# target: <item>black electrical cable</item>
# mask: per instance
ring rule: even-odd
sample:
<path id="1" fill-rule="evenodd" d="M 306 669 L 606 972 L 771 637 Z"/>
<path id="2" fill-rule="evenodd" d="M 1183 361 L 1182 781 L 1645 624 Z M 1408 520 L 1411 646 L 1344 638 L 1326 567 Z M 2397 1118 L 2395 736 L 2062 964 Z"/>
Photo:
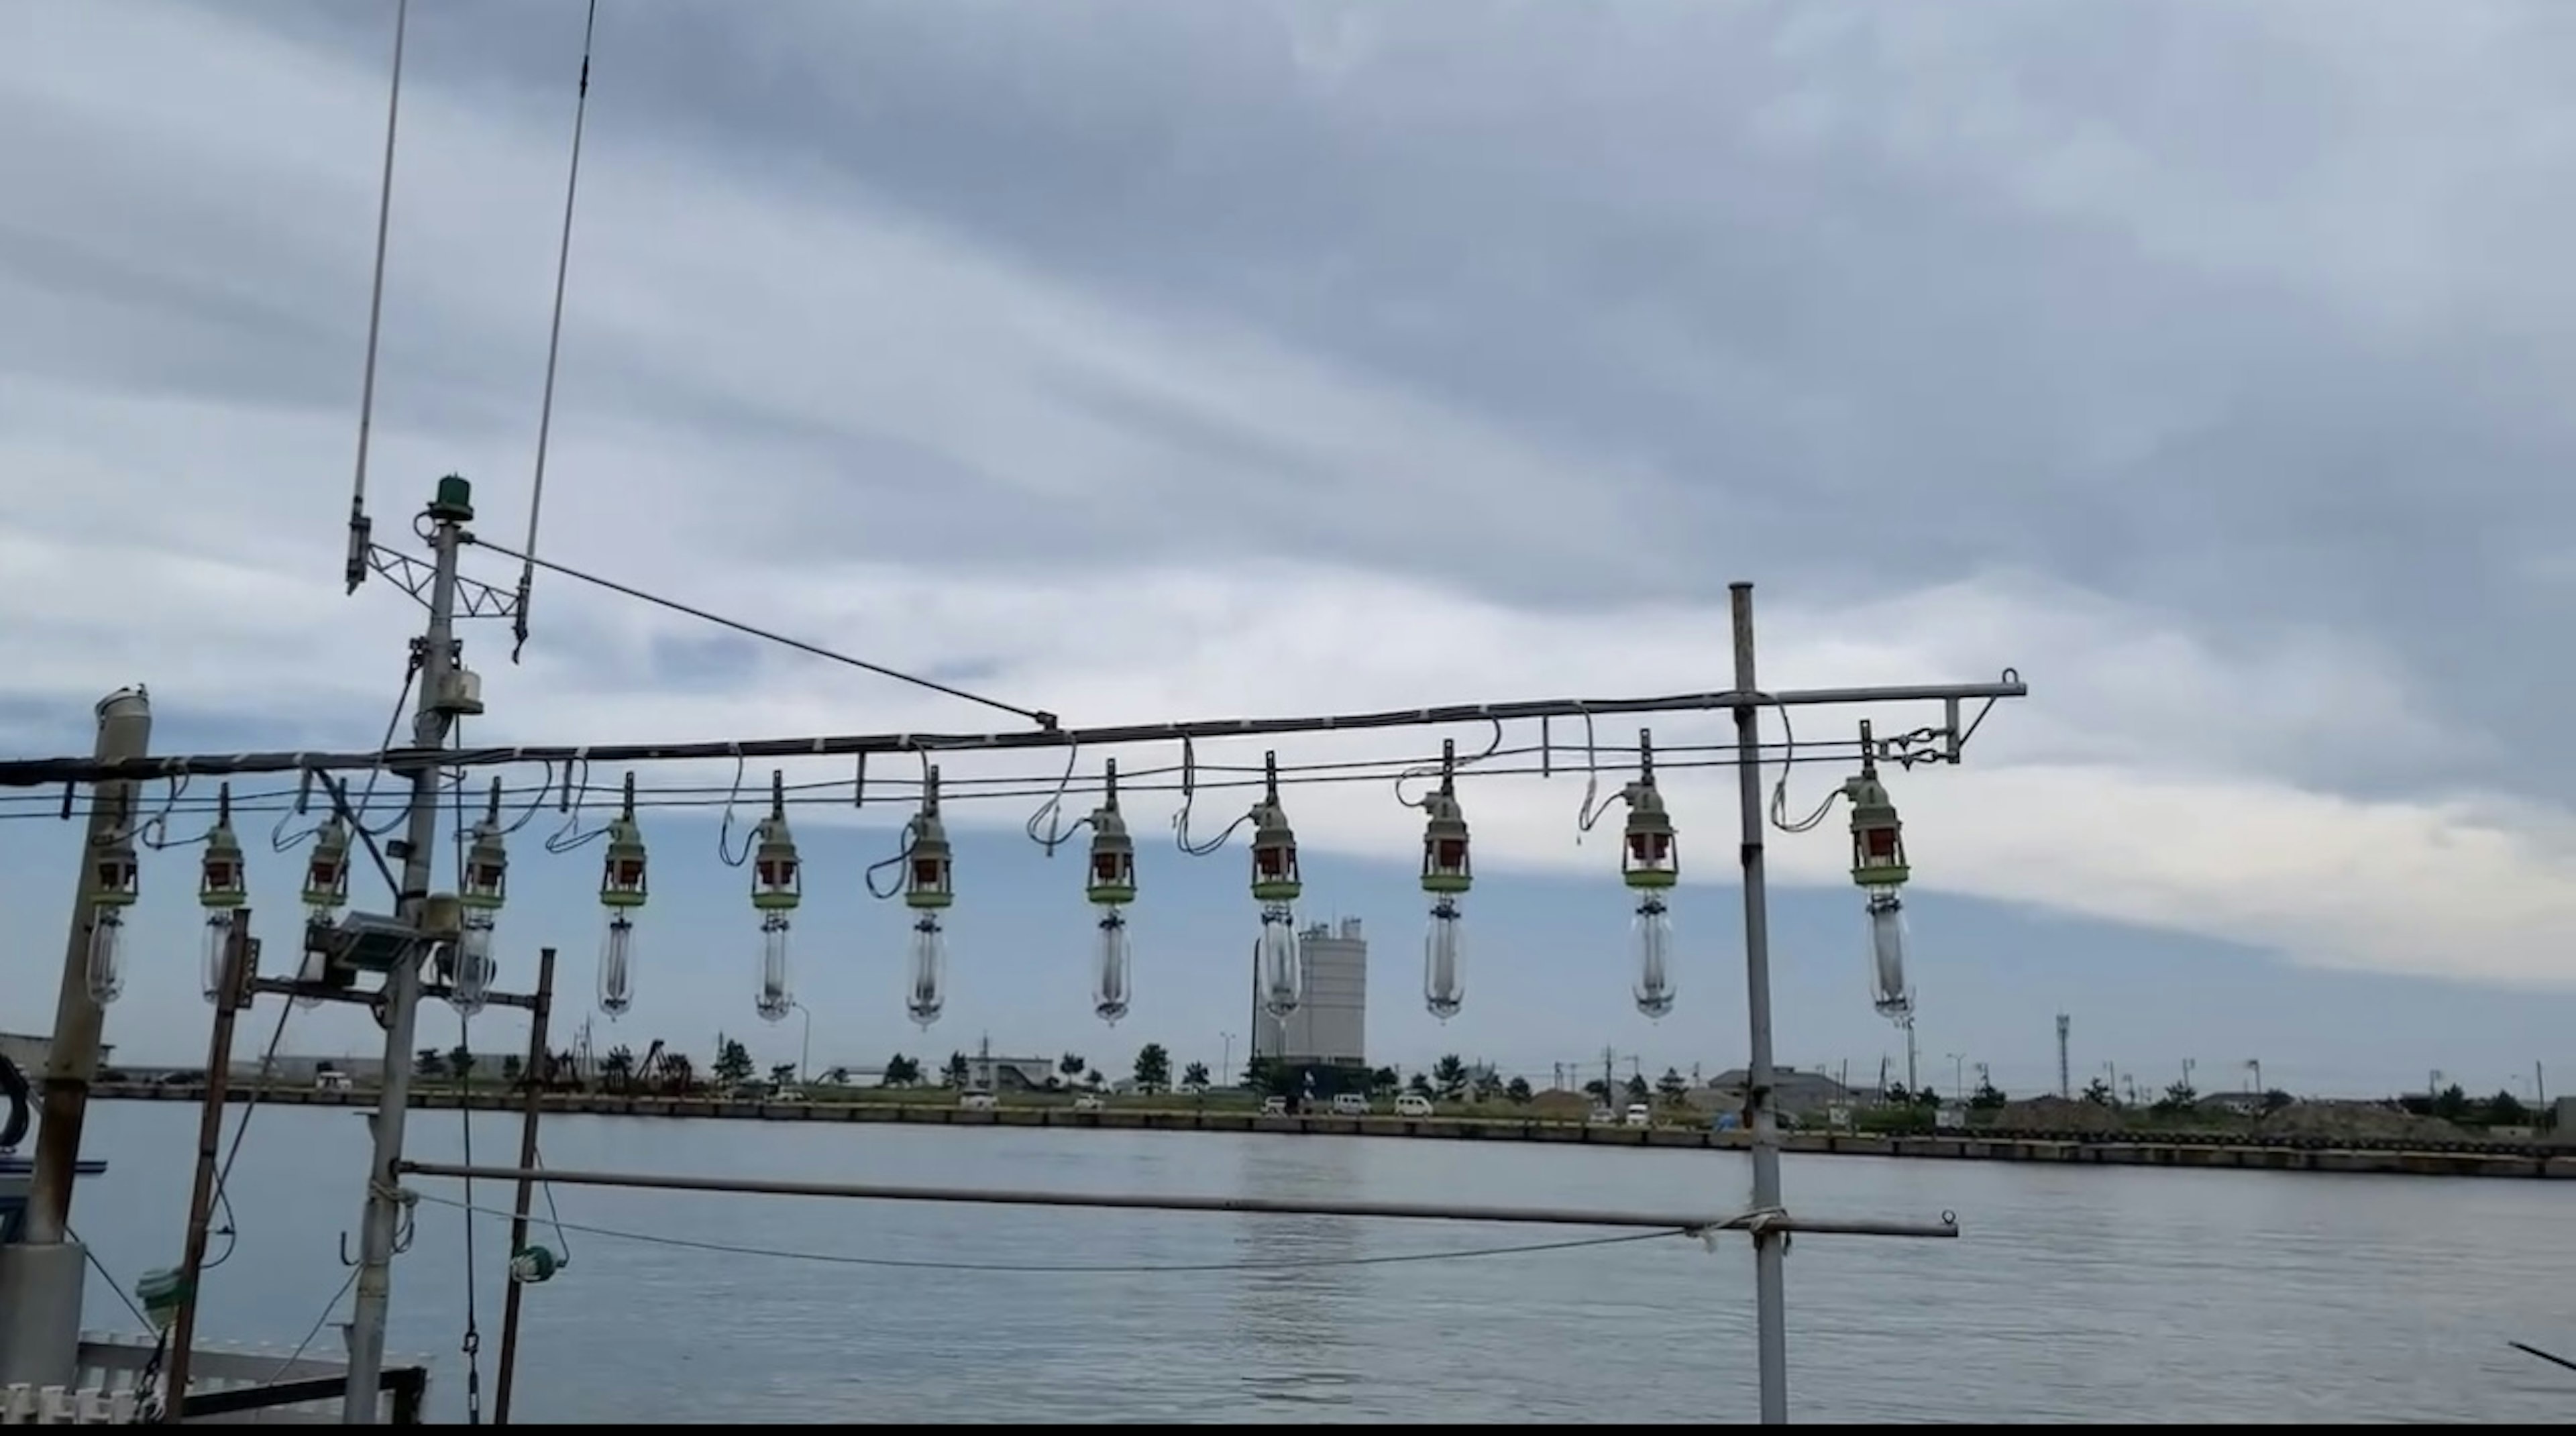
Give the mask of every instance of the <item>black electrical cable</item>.
<path id="1" fill-rule="evenodd" d="M 24 1139 L 32 1122 L 33 1110 L 33 1095 L 26 1077 L 8 1057 L 0 1054 L 0 1099 L 6 1099 L 7 1115 L 0 1122 L 0 1150 L 13 1149 Z"/>

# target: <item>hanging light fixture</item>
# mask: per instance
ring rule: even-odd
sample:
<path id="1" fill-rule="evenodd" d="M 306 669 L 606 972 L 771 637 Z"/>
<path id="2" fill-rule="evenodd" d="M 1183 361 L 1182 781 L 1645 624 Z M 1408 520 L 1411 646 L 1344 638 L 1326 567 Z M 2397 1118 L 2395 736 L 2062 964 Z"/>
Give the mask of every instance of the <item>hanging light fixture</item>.
<path id="1" fill-rule="evenodd" d="M 763 1020 L 773 1023 L 783 1021 L 794 1007 L 790 970 L 790 915 L 801 903 L 801 872 L 796 846 L 784 813 L 783 771 L 772 771 L 772 812 L 754 831 L 752 903 L 759 915 L 762 940 L 759 987 L 756 1009 Z"/>
<path id="2" fill-rule="evenodd" d="M 1851 807 L 1852 879 L 1863 891 L 1870 934 L 1874 1004 L 1878 1013 L 1903 1023 L 1912 1013 L 1913 996 L 1906 974 L 1907 929 L 1899 890 L 1911 875 L 1902 840 L 1902 822 L 1893 800 L 1877 775 L 1871 724 L 1860 724 L 1862 763 L 1861 773 L 1846 782 L 1843 792 Z"/>
<path id="3" fill-rule="evenodd" d="M 122 993 L 125 938 L 125 914 L 139 899 L 139 866 L 130 828 L 121 818 L 99 846 L 93 858 L 95 883 L 86 951 L 86 984 L 91 999 L 102 1007 L 114 1002 Z"/>
<path id="4" fill-rule="evenodd" d="M 631 1008 L 633 971 L 636 955 L 633 917 L 648 901 L 647 853 L 635 816 L 635 778 L 630 771 L 624 779 L 620 814 L 608 823 L 599 900 L 606 915 L 599 955 L 597 979 L 599 1008 L 614 1019 Z"/>
<path id="5" fill-rule="evenodd" d="M 1251 892 L 1262 911 L 1257 963 L 1264 1007 L 1275 1018 L 1285 1018 L 1300 1006 L 1305 988 L 1293 905 L 1302 892 L 1295 836 L 1278 798 L 1276 751 L 1265 754 L 1265 797 L 1249 812 L 1254 831 L 1251 847 L 1252 874 Z"/>
<path id="6" fill-rule="evenodd" d="M 1433 899 L 1425 934 L 1423 985 L 1427 1010 L 1443 1022 L 1458 1014 L 1463 1004 L 1464 930 L 1458 901 L 1472 886 L 1468 827 L 1454 792 L 1455 742 L 1444 741 L 1439 788 L 1421 802 L 1426 818 L 1420 881 L 1423 891 Z"/>
<path id="7" fill-rule="evenodd" d="M 1631 929 L 1635 1001 L 1641 1013 L 1656 1020 L 1670 1013 L 1674 999 L 1671 965 L 1673 931 L 1667 897 L 1678 881 L 1676 832 L 1656 786 L 1650 731 L 1640 731 L 1640 776 L 1622 791 L 1627 808 L 1621 863 L 1623 882 L 1637 897 Z"/>
<path id="8" fill-rule="evenodd" d="M 200 903 L 206 913 L 201 944 L 202 990 L 209 1003 L 216 1001 L 221 991 L 236 915 L 247 903 L 246 876 L 243 850 L 231 823 L 230 790 L 228 783 L 218 786 L 218 817 L 206 837 L 201 862 Z"/>
<path id="9" fill-rule="evenodd" d="M 297 976 L 300 983 L 320 985 L 329 979 L 327 945 L 315 939 L 331 927 L 348 900 L 351 834 L 348 824 L 335 811 L 315 832 L 301 896 L 307 915 L 307 940 Z M 307 991 L 292 998 L 296 1005 L 310 1010 L 319 1006 L 323 998 Z"/>
<path id="10" fill-rule="evenodd" d="M 1134 844 L 1118 807 L 1115 759 L 1106 762 L 1103 803 L 1088 818 L 1092 831 L 1085 898 L 1098 912 L 1093 960 L 1095 1014 L 1114 1026 L 1129 1010 L 1131 954 L 1130 937 L 1125 910 L 1137 897 Z"/>
<path id="11" fill-rule="evenodd" d="M 939 769 L 934 764 L 925 773 L 921 810 L 913 821 L 905 862 L 904 899 L 914 918 L 908 953 L 907 1011 L 912 1020 L 925 1029 L 936 1023 L 944 1008 L 944 979 L 947 957 L 946 940 L 940 916 L 953 902 L 952 850 L 939 815 Z"/>
<path id="12" fill-rule="evenodd" d="M 462 1016 L 471 1017 L 484 1009 L 497 964 L 494 952 L 494 926 L 506 899 L 508 860 L 500 821 L 501 781 L 496 777 L 492 782 L 484 818 L 471 831 L 459 878 L 459 903 L 463 913 L 459 936 L 447 949 L 448 1000 Z"/>

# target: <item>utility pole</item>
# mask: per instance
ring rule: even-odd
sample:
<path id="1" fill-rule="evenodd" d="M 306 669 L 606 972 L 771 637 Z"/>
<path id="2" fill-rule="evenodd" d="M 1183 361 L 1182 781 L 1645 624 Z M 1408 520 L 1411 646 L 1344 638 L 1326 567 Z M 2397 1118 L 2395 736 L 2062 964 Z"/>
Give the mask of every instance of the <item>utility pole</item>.
<path id="1" fill-rule="evenodd" d="M 1918 1075 L 1919 1053 L 1914 1013 L 1910 1010 L 1903 1015 L 1902 1024 L 1906 1042 L 1906 1088 L 1910 1096 L 1919 1098 L 1919 1079 Z"/>
<path id="2" fill-rule="evenodd" d="M 1730 586 L 1735 691 L 1748 699 L 1735 708 L 1741 828 L 1742 908 L 1745 933 L 1749 1036 L 1747 1109 L 1751 1125 L 1752 1205 L 1757 1212 L 1777 1211 L 1782 1206 L 1781 1155 L 1773 1104 L 1773 1043 L 1769 962 L 1762 762 L 1756 671 L 1751 583 L 1737 582 Z M 1787 1424 L 1788 1410 L 1785 1300 L 1785 1233 L 1758 1224 L 1750 1230 L 1755 1253 L 1760 1421 L 1766 1425 Z"/>
<path id="3" fill-rule="evenodd" d="M 386 974 L 383 997 L 384 1065 L 379 1104 L 373 1122 L 373 1145 L 348 1346 L 349 1361 L 342 1424 L 376 1423 L 391 1289 L 391 1265 L 402 1212 L 399 1184 L 421 984 L 420 957 L 396 961 Z M 445 748 L 454 714 L 479 705 L 449 692 L 455 659 L 453 634 L 462 525 L 473 519 L 470 484 L 458 476 L 441 478 L 429 510 L 434 558 L 425 635 L 417 652 L 418 694 L 414 728 L 414 746 L 433 751 Z M 439 768 L 434 762 L 415 769 L 405 838 L 392 854 L 403 863 L 396 915 L 416 927 L 422 923 L 432 880 L 438 824 Z"/>
<path id="4" fill-rule="evenodd" d="M 99 1065 L 104 1013 L 90 991 L 87 968 L 102 888 L 101 856 L 130 834 L 136 787 L 131 781 L 111 780 L 93 785 L 52 1035 L 42 1081 L 40 1117 L 22 1242 L 0 1246 L 0 1385 L 71 1386 L 75 1375 L 87 1254 L 69 1235 L 69 1214 L 90 1089 Z M 148 693 L 140 687 L 115 691 L 96 705 L 95 757 L 103 761 L 141 758 L 149 748 L 151 713 Z"/>
<path id="5" fill-rule="evenodd" d="M 2061 1099 L 2072 1100 L 2070 1053 L 2071 1016 L 2060 1012 L 2055 1019 Z"/>

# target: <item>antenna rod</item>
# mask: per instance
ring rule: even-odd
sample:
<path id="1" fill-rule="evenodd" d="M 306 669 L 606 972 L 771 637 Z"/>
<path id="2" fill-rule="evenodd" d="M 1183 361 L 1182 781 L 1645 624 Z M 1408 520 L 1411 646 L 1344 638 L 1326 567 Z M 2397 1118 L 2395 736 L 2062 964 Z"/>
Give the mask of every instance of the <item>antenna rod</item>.
<path id="1" fill-rule="evenodd" d="M 516 594 L 512 659 L 515 664 L 529 636 L 529 601 L 533 580 L 560 345 L 564 305 L 597 10 L 597 0 L 590 0 L 587 11 L 570 159 L 542 399 L 523 569 Z"/>
<path id="2" fill-rule="evenodd" d="M 387 253 L 389 245 L 389 224 L 408 0 L 397 0 L 388 115 L 362 382 L 361 408 L 349 527 L 349 544 L 344 575 L 347 591 L 353 594 L 366 578 L 372 526 L 364 510 Z"/>

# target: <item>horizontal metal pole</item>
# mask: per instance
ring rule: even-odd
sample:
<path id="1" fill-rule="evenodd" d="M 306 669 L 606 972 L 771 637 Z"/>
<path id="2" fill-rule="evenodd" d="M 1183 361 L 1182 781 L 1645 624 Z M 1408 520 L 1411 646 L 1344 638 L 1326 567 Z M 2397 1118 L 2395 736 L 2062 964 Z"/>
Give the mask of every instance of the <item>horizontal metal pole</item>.
<path id="1" fill-rule="evenodd" d="M 909 752 L 1001 751 L 1074 747 L 1105 748 L 1151 743 L 1585 717 L 1594 718 L 1776 706 L 1887 705 L 2026 698 L 2027 686 L 2009 669 L 2002 681 L 1963 684 L 1796 690 L 1751 694 L 1727 691 L 1616 699 L 1552 699 L 1301 717 L 1227 719 L 981 734 L 904 733 L 700 742 L 425 749 L 416 747 L 354 752 L 311 751 L 151 756 L 113 760 L 77 757 L 0 761 L 0 788 L 162 777 L 385 769 L 403 771 L 428 766 L 463 768 L 540 763 L 622 763 L 824 757 Z"/>
<path id="2" fill-rule="evenodd" d="M 1306 1215 L 1644 1229 L 1694 1233 L 1755 1228 L 1798 1233 L 1953 1238 L 1960 1233 L 1955 1219 L 1934 1223 L 1799 1218 L 1784 1214 L 1682 1215 L 1545 1207 L 1511 1207 L 1320 1199 L 1289 1199 L 901 1186 L 780 1180 L 749 1177 L 573 1171 L 405 1162 L 399 1170 L 413 1176 L 500 1182 L 527 1181 L 565 1186 L 936 1203 L 1277 1215 Z"/>
<path id="3" fill-rule="evenodd" d="M 284 978 L 253 978 L 247 986 L 251 994 L 309 998 L 320 1001 L 365 1006 L 377 1006 L 383 999 L 380 991 Z M 538 1001 L 535 996 L 491 991 L 485 994 L 486 1005 L 533 1010 Z M 441 984 L 423 984 L 422 995 L 425 999 L 446 999 L 452 990 Z"/>

